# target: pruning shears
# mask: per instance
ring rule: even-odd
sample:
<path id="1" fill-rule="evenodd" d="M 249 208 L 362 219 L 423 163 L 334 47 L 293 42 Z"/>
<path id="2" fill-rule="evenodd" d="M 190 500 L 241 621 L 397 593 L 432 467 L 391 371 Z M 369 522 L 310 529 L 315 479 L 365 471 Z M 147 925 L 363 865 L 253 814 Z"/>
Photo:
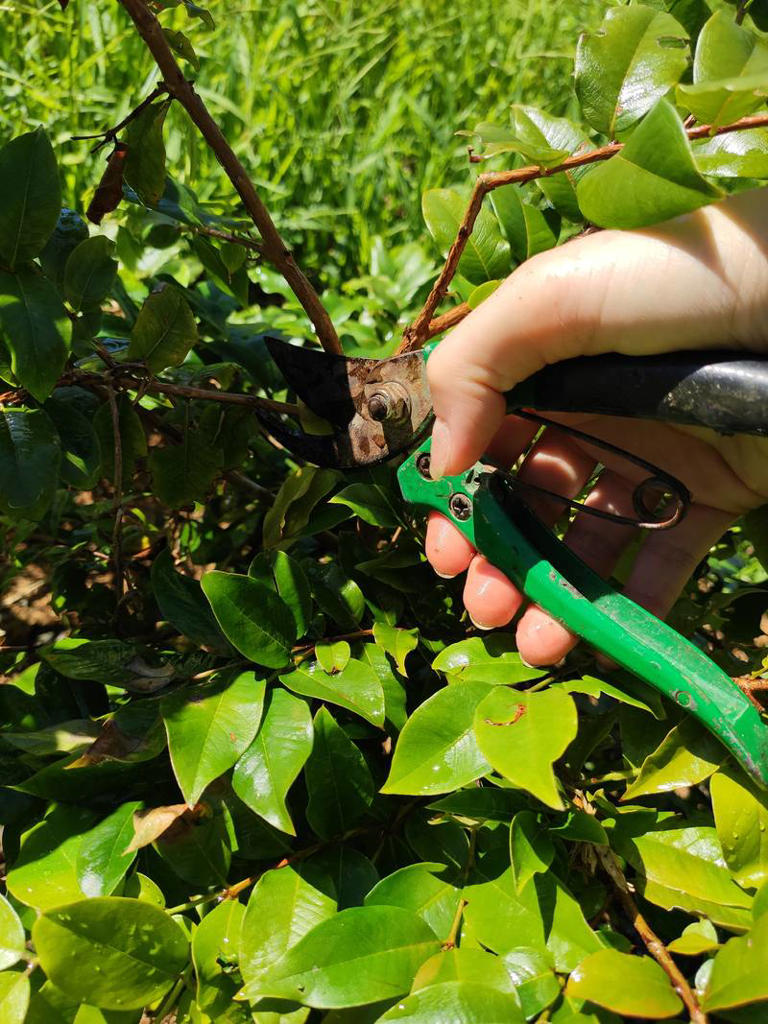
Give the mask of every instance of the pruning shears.
<path id="1" fill-rule="evenodd" d="M 420 509 L 435 509 L 450 519 L 473 545 L 527 596 L 575 634 L 685 709 L 707 727 L 760 786 L 768 789 L 768 726 L 746 694 L 708 656 L 650 613 L 616 591 L 568 549 L 533 513 L 525 501 L 526 490 L 512 473 L 481 462 L 463 474 L 432 480 L 429 469 L 431 402 L 425 366 L 437 343 L 384 360 L 338 356 L 269 339 L 268 349 L 289 385 L 308 408 L 330 425 L 330 434 L 313 434 L 292 428 L 276 413 L 258 411 L 265 428 L 283 446 L 316 465 L 352 468 L 369 466 L 407 454 L 396 474 L 404 501 Z M 548 366 L 506 394 L 507 410 L 560 428 L 539 414 L 547 412 L 601 414 L 707 427 L 724 434 L 768 435 L 768 360 L 738 357 L 732 352 L 689 352 L 658 356 L 631 357 L 614 354 L 573 359 Z M 629 453 L 569 427 L 569 433 L 627 457 L 649 474 L 633 493 L 638 519 L 622 521 L 653 529 L 673 527 L 685 513 L 691 495 L 679 480 Z"/>

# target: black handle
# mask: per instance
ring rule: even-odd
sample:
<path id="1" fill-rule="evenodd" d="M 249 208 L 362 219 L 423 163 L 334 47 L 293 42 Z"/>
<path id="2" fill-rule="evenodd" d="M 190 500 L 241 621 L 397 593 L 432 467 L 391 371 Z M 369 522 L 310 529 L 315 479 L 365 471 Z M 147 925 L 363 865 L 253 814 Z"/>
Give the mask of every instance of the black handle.
<path id="1" fill-rule="evenodd" d="M 543 412 L 581 412 L 638 418 L 709 427 L 722 434 L 738 433 L 768 436 L 768 360 L 752 355 L 741 357 L 730 351 L 693 351 L 650 356 L 632 356 L 609 354 L 565 360 L 545 368 L 506 394 L 509 410 L 526 407 Z"/>

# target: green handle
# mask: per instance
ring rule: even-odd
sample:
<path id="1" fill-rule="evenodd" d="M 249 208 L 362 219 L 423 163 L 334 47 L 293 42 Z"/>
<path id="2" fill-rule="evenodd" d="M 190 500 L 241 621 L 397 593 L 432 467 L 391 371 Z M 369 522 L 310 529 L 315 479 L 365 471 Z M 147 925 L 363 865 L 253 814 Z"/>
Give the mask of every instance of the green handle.
<path id="1" fill-rule="evenodd" d="M 417 506 L 434 509 L 449 517 L 473 545 L 527 596 L 574 633 L 687 710 L 718 737 L 749 775 L 761 786 L 768 789 L 768 727 L 746 695 L 705 654 L 646 610 L 612 589 L 537 519 L 507 485 L 505 475 L 477 464 L 465 474 L 432 481 L 427 474 L 423 457 L 429 453 L 431 441 L 427 441 L 404 462 L 397 474 L 404 500 Z"/>

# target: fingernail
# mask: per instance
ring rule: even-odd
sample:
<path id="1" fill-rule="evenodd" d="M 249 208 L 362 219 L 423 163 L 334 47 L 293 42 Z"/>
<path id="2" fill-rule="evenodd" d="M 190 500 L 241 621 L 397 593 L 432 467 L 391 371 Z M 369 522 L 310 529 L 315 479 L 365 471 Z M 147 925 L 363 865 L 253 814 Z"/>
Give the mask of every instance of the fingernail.
<path id="1" fill-rule="evenodd" d="M 443 573 L 433 569 L 436 575 L 442 579 L 450 580 L 455 578 L 456 574 L 447 573 Z"/>
<path id="2" fill-rule="evenodd" d="M 451 444 L 450 431 L 447 423 L 438 418 L 434 424 L 431 437 L 430 468 L 430 474 L 433 480 L 439 479 L 443 476 L 451 455 Z"/>
<path id="3" fill-rule="evenodd" d="M 495 627 L 491 625 L 482 624 L 472 617 L 472 615 L 469 615 L 470 620 L 476 628 L 485 631 L 489 631 L 494 629 Z"/>

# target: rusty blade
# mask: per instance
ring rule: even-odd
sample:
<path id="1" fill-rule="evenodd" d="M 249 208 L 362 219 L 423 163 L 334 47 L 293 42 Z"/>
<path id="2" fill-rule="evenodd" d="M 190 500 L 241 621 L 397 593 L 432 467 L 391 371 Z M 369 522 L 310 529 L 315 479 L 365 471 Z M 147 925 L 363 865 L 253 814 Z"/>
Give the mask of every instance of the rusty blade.
<path id="1" fill-rule="evenodd" d="M 431 421 L 431 403 L 422 353 L 415 352 L 383 360 L 337 356 L 288 344 L 270 337 L 266 342 L 271 355 L 290 386 L 311 411 L 328 421 L 334 429 L 330 435 L 314 435 L 295 430 L 278 417 L 260 410 L 258 416 L 271 435 L 289 450 L 315 464 L 348 468 L 379 463 L 407 451 L 422 437 Z"/>

